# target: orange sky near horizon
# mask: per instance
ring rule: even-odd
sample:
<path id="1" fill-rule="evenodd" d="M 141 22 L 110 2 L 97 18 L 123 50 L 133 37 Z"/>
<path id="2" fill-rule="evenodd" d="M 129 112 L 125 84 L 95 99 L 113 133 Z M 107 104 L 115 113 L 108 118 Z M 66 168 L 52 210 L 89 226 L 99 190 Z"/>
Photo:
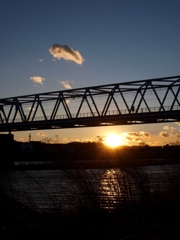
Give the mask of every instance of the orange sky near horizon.
<path id="1" fill-rule="evenodd" d="M 14 139 L 18 141 L 27 142 L 29 141 L 29 135 L 31 135 L 31 141 L 48 141 L 52 143 L 58 143 L 81 142 L 91 142 L 98 141 L 98 137 L 101 137 L 106 143 L 108 136 L 114 134 L 116 139 L 113 140 L 113 138 L 108 140 L 110 146 L 110 141 L 119 141 L 119 145 L 128 145 L 130 146 L 135 145 L 146 144 L 150 146 L 162 146 L 171 143 L 175 143 L 180 141 L 180 124 L 173 122 L 171 123 L 145 124 L 131 125 L 109 127 L 98 127 L 69 129 L 37 131 L 37 130 L 33 131 L 19 132 L 12 132 L 14 135 Z"/>

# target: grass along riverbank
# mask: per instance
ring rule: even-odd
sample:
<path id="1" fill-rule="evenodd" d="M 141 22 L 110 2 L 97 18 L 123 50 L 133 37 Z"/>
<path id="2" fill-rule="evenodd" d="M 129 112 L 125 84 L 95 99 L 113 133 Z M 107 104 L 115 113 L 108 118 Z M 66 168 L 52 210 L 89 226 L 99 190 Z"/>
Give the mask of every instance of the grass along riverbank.
<path id="1" fill-rule="evenodd" d="M 77 197 L 79 201 L 78 211 L 61 211 L 61 209 L 54 209 L 53 211 L 43 212 L 35 206 L 35 210 L 26 206 L 24 202 L 8 196 L 1 186 L 0 197 L 0 238 L 3 239 L 57 239 L 61 238 L 66 239 L 74 238 L 81 239 L 114 239 L 132 239 L 136 240 L 157 239 L 180 239 L 180 233 L 180 170 L 178 166 L 174 165 L 176 171 L 176 175 L 172 176 L 165 175 L 166 183 L 160 188 L 151 188 L 151 180 L 142 167 L 120 167 L 120 172 L 115 172 L 114 175 L 109 177 L 106 187 L 116 194 L 116 202 L 112 205 L 112 198 L 106 197 L 106 201 L 104 201 L 104 191 L 102 187 L 100 190 L 97 184 L 93 184 L 94 181 L 99 182 L 99 175 L 94 175 L 93 181 L 84 168 L 79 168 L 72 171 L 66 170 L 67 176 L 73 180 L 81 194 L 77 193 Z M 133 193 L 136 193 L 136 199 L 132 198 Z"/>

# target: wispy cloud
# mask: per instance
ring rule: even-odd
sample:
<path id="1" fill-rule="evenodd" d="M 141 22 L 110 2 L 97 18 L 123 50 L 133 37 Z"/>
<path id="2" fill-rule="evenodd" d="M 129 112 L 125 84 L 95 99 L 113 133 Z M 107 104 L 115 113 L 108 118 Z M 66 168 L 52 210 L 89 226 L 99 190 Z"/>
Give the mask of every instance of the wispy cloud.
<path id="1" fill-rule="evenodd" d="M 64 87 L 66 89 L 72 89 L 72 86 L 71 88 L 70 83 L 73 83 L 73 81 L 65 80 L 67 81 L 59 81 Z"/>
<path id="2" fill-rule="evenodd" d="M 41 132 L 40 132 L 36 134 L 39 136 L 44 137 L 47 135 L 45 133 Z"/>
<path id="3" fill-rule="evenodd" d="M 127 132 L 127 135 L 132 138 L 141 136 L 140 133 L 136 132 Z"/>
<path id="4" fill-rule="evenodd" d="M 29 107 L 27 108 L 26 109 L 30 111 L 32 109 L 34 112 L 35 110 L 35 108 Z"/>
<path id="5" fill-rule="evenodd" d="M 176 129 L 177 128 L 171 127 L 170 128 L 171 132 L 173 133 Z"/>
<path id="6" fill-rule="evenodd" d="M 64 143 L 75 142 L 87 142 L 92 141 L 90 139 L 86 139 L 72 138 L 62 138 L 62 141 L 60 142 Z"/>
<path id="7" fill-rule="evenodd" d="M 62 141 L 62 143 L 69 143 L 71 140 L 67 138 L 63 138 Z"/>
<path id="8" fill-rule="evenodd" d="M 161 132 L 158 134 L 162 137 L 169 137 L 169 133 L 167 132 Z"/>
<path id="9" fill-rule="evenodd" d="M 68 46 L 67 45 L 53 44 L 51 48 L 50 47 L 49 52 L 54 56 L 52 57 L 56 58 L 60 60 L 61 58 L 65 60 L 74 61 L 76 63 L 81 65 L 82 64 L 84 60 L 80 53 L 79 52 L 74 50 Z"/>
<path id="10" fill-rule="evenodd" d="M 38 60 L 39 62 L 43 62 L 44 59 L 42 58 Z"/>
<path id="11" fill-rule="evenodd" d="M 46 79 L 40 76 L 34 76 L 30 77 L 30 79 L 31 80 L 36 83 L 41 84 L 43 84 L 43 80 L 44 82 L 45 80 Z"/>
<path id="12" fill-rule="evenodd" d="M 149 138 L 151 137 L 151 134 L 147 132 L 141 131 L 140 133 L 142 137 Z"/>
<path id="13" fill-rule="evenodd" d="M 139 132 L 126 132 L 125 140 L 129 142 L 129 141 L 138 142 L 136 143 L 141 143 L 145 141 L 149 138 L 151 138 L 151 134 L 147 132 L 141 131 Z"/>
<path id="14" fill-rule="evenodd" d="M 24 138 L 20 138 L 18 139 L 22 142 L 25 142 L 25 139 Z"/>
<path id="15" fill-rule="evenodd" d="M 150 136 L 152 135 L 147 132 L 142 131 L 138 132 L 127 132 L 127 135 L 131 137 L 145 137 L 147 138 L 152 137 Z"/>

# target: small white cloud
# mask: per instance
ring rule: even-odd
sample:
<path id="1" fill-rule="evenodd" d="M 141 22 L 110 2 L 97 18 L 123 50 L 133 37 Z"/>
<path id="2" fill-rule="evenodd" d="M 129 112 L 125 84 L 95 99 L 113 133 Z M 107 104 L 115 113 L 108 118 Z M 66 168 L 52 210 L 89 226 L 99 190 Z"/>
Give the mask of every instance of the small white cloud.
<path id="1" fill-rule="evenodd" d="M 72 89 L 72 86 L 71 88 L 70 83 L 73 83 L 73 81 L 65 80 L 67 81 L 59 81 L 64 87 L 66 89 Z"/>
<path id="2" fill-rule="evenodd" d="M 36 83 L 41 84 L 43 84 L 43 81 L 45 81 L 45 78 L 38 76 L 33 76 L 29 78 L 31 79 L 29 80 L 31 80 Z"/>
<path id="3" fill-rule="evenodd" d="M 176 128 L 172 127 L 170 129 L 172 133 L 176 130 Z"/>
<path id="4" fill-rule="evenodd" d="M 42 62 L 43 62 L 43 58 L 42 58 L 37 61 Z"/>
<path id="5" fill-rule="evenodd" d="M 51 48 L 49 50 L 50 54 L 52 54 L 54 58 L 56 58 L 60 60 L 61 58 L 65 60 L 74 61 L 76 63 L 81 65 L 82 64 L 84 60 L 80 53 L 79 52 L 74 50 L 68 46 L 66 45 L 53 44 Z"/>

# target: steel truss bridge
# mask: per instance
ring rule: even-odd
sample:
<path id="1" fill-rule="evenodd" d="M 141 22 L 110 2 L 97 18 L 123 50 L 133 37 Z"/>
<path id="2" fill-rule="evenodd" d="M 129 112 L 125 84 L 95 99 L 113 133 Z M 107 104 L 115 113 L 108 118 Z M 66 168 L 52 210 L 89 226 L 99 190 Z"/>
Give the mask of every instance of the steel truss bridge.
<path id="1" fill-rule="evenodd" d="M 24 131 L 28 130 L 49 129 L 57 129 L 72 128 L 106 126 L 137 124 L 159 123 L 166 122 L 176 122 L 180 121 L 180 76 L 172 76 L 174 77 L 169 77 L 118 83 L 98 86 L 50 92 L 0 99 L 0 132 Z"/>

